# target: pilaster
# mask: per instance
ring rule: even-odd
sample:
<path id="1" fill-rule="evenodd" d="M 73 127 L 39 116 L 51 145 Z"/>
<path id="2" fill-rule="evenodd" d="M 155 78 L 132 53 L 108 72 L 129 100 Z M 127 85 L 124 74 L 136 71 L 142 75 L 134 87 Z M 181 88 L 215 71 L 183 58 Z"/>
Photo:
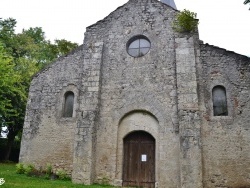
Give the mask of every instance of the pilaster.
<path id="1" fill-rule="evenodd" d="M 73 165 L 72 179 L 74 183 L 92 184 L 93 182 L 94 170 L 93 166 L 95 162 L 95 137 L 96 133 L 95 129 L 99 113 L 100 87 L 102 58 L 103 42 L 97 42 L 95 43 L 89 43 L 85 44 L 84 49 L 85 52 L 84 55 L 82 79 L 82 86 L 79 103 L 80 109 L 78 113 L 78 121 L 75 130 L 74 152 Z"/>
<path id="2" fill-rule="evenodd" d="M 195 37 L 184 37 L 182 38 L 180 37 L 175 39 L 176 45 L 176 66 L 177 82 L 178 104 L 179 127 L 180 143 L 180 152 L 181 150 L 180 159 L 181 187 L 184 188 L 202 188 L 202 169 L 201 158 L 200 135 L 200 130 L 201 122 L 199 110 L 198 99 L 197 86 L 196 63 L 197 59 L 196 56 Z"/>

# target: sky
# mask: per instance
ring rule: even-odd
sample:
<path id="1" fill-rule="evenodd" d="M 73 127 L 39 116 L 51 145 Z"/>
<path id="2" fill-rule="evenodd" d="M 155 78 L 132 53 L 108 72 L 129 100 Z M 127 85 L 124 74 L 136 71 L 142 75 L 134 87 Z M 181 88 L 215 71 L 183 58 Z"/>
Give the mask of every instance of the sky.
<path id="1" fill-rule="evenodd" d="M 47 39 L 54 41 L 54 39 L 64 39 L 81 44 L 83 43 L 85 28 L 88 26 L 93 24 L 102 19 L 118 7 L 126 3 L 129 0 L 47 0 L 1 0 L 0 13 L 0 18 L 5 19 L 11 17 L 17 19 L 17 26 L 16 31 L 21 32 L 23 28 L 27 29 L 30 27 L 42 27 Z M 250 11 L 249 9 L 250 5 L 244 5 L 242 0 L 175 0 L 176 5 L 178 10 L 186 9 L 197 13 L 197 17 L 199 20 L 199 29 L 200 39 L 206 43 L 220 47 L 244 55 L 250 56 Z"/>

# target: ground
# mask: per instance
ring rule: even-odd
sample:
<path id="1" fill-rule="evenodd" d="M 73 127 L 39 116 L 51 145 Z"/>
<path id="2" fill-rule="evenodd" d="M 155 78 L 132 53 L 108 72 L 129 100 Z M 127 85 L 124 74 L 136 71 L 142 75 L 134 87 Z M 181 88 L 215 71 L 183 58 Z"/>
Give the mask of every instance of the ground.
<path id="1" fill-rule="evenodd" d="M 103 187 L 107 188 L 111 188 L 113 186 L 95 185 L 88 186 L 86 185 L 80 185 L 72 184 L 71 181 L 51 180 L 47 180 L 42 178 L 30 177 L 27 176 L 22 174 L 18 174 L 14 171 L 17 169 L 15 168 L 15 164 L 8 164 L 0 163 L 0 179 L 4 178 L 5 183 L 2 185 L 0 185 L 0 188 L 103 188 Z"/>

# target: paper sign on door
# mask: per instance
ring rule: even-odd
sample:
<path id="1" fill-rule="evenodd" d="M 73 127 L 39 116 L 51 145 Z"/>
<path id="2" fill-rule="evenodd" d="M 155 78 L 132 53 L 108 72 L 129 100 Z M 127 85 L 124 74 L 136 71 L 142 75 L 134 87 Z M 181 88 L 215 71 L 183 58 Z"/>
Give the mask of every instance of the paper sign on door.
<path id="1" fill-rule="evenodd" d="M 141 160 L 142 162 L 146 162 L 147 160 L 147 155 L 146 154 L 142 154 L 141 156 Z"/>

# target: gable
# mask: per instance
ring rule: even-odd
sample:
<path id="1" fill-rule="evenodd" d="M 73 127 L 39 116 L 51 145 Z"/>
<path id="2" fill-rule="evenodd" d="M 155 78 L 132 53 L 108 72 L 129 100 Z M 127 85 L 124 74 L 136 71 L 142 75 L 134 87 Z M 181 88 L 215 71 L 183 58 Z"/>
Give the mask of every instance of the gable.
<path id="1" fill-rule="evenodd" d="M 154 28 L 154 22 L 157 20 L 162 22 L 163 27 L 166 23 L 168 28 L 173 23 L 169 24 L 173 19 L 173 17 L 177 11 L 172 7 L 157 0 L 131 0 L 122 6 L 118 7 L 115 11 L 111 12 L 108 16 L 94 24 L 88 27 L 86 33 L 91 32 L 105 33 L 113 27 L 116 26 L 120 26 L 120 29 L 126 30 L 127 27 L 133 26 L 133 22 L 136 21 L 136 25 L 133 27 L 137 27 L 141 25 L 146 29 Z"/>

